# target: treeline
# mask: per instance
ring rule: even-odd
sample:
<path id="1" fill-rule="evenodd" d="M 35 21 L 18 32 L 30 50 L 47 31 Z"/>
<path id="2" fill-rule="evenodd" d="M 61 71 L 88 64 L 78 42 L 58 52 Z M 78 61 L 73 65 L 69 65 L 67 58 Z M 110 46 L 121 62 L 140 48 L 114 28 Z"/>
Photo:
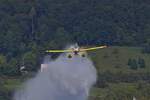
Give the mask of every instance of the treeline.
<path id="1" fill-rule="evenodd" d="M 130 84 L 121 83 L 114 85 L 115 84 L 108 85 L 110 86 L 105 89 L 97 89 L 97 91 L 95 91 L 95 94 L 89 97 L 91 98 L 88 100 L 135 100 L 133 99 L 137 100 L 135 99 L 145 100 L 149 100 L 150 96 L 149 93 L 150 89 L 149 85 L 150 87 L 150 85 L 146 83 L 141 81 L 141 82 L 134 83 Z"/>
<path id="2" fill-rule="evenodd" d="M 129 68 L 134 70 L 141 69 L 145 68 L 146 67 L 145 60 L 142 58 L 138 58 L 138 60 L 129 58 L 128 60 L 128 64 Z"/>
<path id="3" fill-rule="evenodd" d="M 117 0 L 114 1 L 106 0 L 47 0 L 2 0 L 0 2 L 0 72 L 6 72 L 3 70 L 12 69 L 12 71 L 6 73 L 14 73 L 15 75 L 19 67 L 23 65 L 27 66 L 28 70 L 32 71 L 37 69 L 38 63 L 42 61 L 43 52 L 48 49 L 54 49 L 63 48 L 66 44 L 71 43 L 77 42 L 81 45 L 95 45 L 104 44 L 111 45 L 144 46 L 145 48 L 142 52 L 149 52 L 150 44 L 150 29 L 150 14 L 148 13 L 150 9 L 149 4 L 149 0 L 142 1 L 138 0 L 127 0 L 123 1 Z M 15 67 L 15 70 L 12 68 Z M 8 68 L 5 67 L 8 66 Z"/>
<path id="4" fill-rule="evenodd" d="M 119 72 L 121 73 L 115 73 L 115 74 L 108 71 L 107 72 L 99 73 L 98 72 L 98 77 L 96 86 L 99 88 L 103 88 L 107 87 L 109 83 L 122 83 L 120 82 L 125 83 L 135 83 L 140 81 L 144 81 L 148 83 L 150 83 L 150 79 L 149 76 L 150 78 L 150 73 L 146 72 L 148 73 L 132 73 L 126 74 Z"/>

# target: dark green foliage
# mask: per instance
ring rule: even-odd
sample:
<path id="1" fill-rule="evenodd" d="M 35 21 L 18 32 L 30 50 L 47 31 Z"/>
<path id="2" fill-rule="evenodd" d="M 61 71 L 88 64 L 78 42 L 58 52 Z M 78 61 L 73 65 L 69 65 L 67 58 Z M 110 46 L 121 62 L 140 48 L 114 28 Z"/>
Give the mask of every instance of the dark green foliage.
<path id="1" fill-rule="evenodd" d="M 131 57 L 129 60 L 128 58 L 128 66 L 131 66 L 132 62 L 132 61 Z"/>
<path id="2" fill-rule="evenodd" d="M 97 84 L 98 88 L 100 86 L 98 85 L 100 81 L 103 81 L 105 83 L 117 83 L 121 82 L 132 83 L 142 80 L 143 81 L 150 82 L 149 76 L 150 78 L 150 73 L 125 73 L 127 74 L 123 73 L 115 73 L 115 74 L 111 72 L 107 73 L 109 72 L 102 72 L 104 73 L 99 73 L 98 76 L 98 80 L 97 78 L 98 82 Z"/>
<path id="3" fill-rule="evenodd" d="M 112 2 L 107 1 L 103 0 L 102 1 L 98 0 L 94 0 L 86 2 L 83 0 L 68 1 L 64 0 L 32 0 L 23 1 L 13 0 L 1 0 L 0 3 L 0 52 L 6 58 L 6 62 L 13 58 L 17 60 L 19 66 L 23 62 L 23 58 L 25 54 L 29 52 L 33 52 L 34 56 L 32 60 L 31 63 L 27 61 L 27 65 L 30 70 L 35 70 L 37 69 L 36 65 L 38 65 L 37 61 L 42 60 L 39 57 L 43 56 L 43 51 L 50 49 L 62 49 L 65 45 L 70 43 L 77 42 L 82 45 L 98 45 L 102 44 L 113 45 L 132 45 L 136 46 L 139 45 L 141 46 L 149 43 L 149 37 L 150 29 L 149 31 L 150 24 L 148 23 L 150 18 L 150 14 L 147 13 L 150 9 L 147 4 L 147 1 L 143 2 L 127 0 L 122 2 L 120 0 L 116 0 Z M 149 52 L 149 47 L 145 47 L 144 52 Z M 115 54 L 119 51 L 114 51 Z M 37 57 L 35 62 L 34 57 Z"/>
<path id="4" fill-rule="evenodd" d="M 131 57 L 128 61 L 128 65 L 130 68 L 131 69 L 137 70 L 139 68 L 145 68 L 146 67 L 145 62 L 145 60 L 144 59 L 139 57 L 138 60 L 135 59 L 131 59 Z"/>
<path id="5" fill-rule="evenodd" d="M 137 59 L 129 59 L 128 62 L 128 66 L 130 66 L 130 69 L 137 70 L 138 68 L 138 64 L 136 60 Z"/>
<path id="6" fill-rule="evenodd" d="M 23 57 L 23 61 L 24 65 L 28 71 L 34 71 L 36 68 L 36 62 L 35 62 L 37 59 L 36 54 L 32 52 L 28 52 L 24 54 Z"/>
<path id="7" fill-rule="evenodd" d="M 131 64 L 130 67 L 131 69 L 136 70 L 138 69 L 137 61 L 134 59 L 133 59 Z"/>
<path id="8" fill-rule="evenodd" d="M 148 53 L 149 55 L 150 51 L 150 45 L 147 45 L 143 47 L 142 53 Z"/>
<path id="9" fill-rule="evenodd" d="M 20 74 L 19 67 L 19 65 L 17 59 L 13 58 L 9 60 L 7 60 L 5 56 L 1 55 L 0 56 L 0 75 L 7 75 L 12 76 L 16 76 Z"/>
<path id="10" fill-rule="evenodd" d="M 146 67 L 145 62 L 146 61 L 142 58 L 138 58 L 138 63 L 140 68 L 145 68 Z"/>

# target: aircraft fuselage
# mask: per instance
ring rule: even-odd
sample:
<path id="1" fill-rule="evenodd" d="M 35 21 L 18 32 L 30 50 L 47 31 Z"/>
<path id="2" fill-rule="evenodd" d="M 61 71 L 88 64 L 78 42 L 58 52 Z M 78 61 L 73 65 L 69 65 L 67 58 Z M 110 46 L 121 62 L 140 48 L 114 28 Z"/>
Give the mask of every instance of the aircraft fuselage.
<path id="1" fill-rule="evenodd" d="M 73 48 L 73 51 L 74 55 L 79 55 L 80 50 L 78 49 L 80 48 Z"/>

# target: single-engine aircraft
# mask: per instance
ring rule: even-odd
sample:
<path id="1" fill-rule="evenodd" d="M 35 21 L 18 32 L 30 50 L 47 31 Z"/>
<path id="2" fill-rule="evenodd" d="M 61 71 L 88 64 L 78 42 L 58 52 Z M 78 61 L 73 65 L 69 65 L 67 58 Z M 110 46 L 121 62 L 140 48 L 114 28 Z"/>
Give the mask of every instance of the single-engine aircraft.
<path id="1" fill-rule="evenodd" d="M 74 57 L 72 56 L 77 56 L 78 55 L 82 57 L 86 57 L 87 54 L 86 51 L 90 51 L 98 49 L 106 48 L 108 46 L 103 45 L 105 46 L 101 46 L 89 48 L 83 48 L 78 46 L 78 44 L 74 45 L 76 46 L 72 46 L 68 49 L 64 50 L 48 50 L 45 52 L 50 53 L 67 53 L 67 57 L 70 58 Z"/>

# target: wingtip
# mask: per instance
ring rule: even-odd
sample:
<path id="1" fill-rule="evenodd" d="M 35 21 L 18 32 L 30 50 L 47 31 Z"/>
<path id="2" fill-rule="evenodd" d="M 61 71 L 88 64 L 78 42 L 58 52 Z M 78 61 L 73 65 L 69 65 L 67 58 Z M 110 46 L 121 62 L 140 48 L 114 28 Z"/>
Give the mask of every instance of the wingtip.
<path id="1" fill-rule="evenodd" d="M 44 51 L 48 53 L 48 50 Z"/>
<path id="2" fill-rule="evenodd" d="M 101 47 L 103 48 L 107 48 L 109 46 L 105 45 L 103 46 Z"/>
<path id="3" fill-rule="evenodd" d="M 103 47 L 107 48 L 109 46 L 106 45 Z"/>

